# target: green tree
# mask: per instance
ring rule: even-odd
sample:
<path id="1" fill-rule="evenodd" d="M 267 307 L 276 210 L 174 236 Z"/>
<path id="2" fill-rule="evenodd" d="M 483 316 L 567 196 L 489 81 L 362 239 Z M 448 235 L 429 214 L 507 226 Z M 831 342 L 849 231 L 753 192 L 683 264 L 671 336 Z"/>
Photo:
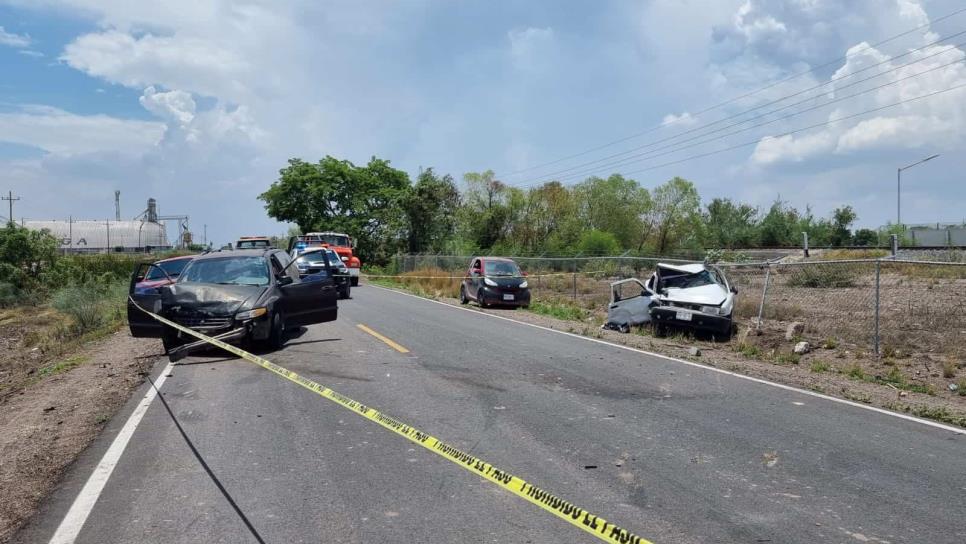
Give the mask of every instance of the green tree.
<path id="1" fill-rule="evenodd" d="M 596 256 L 609 256 L 621 254 L 620 245 L 613 233 L 592 229 L 584 232 L 581 236 L 578 244 L 578 248 L 581 253 L 585 255 Z"/>
<path id="2" fill-rule="evenodd" d="M 714 247 L 732 249 L 737 248 L 752 247 L 758 244 L 758 228 L 757 221 L 758 209 L 747 204 L 736 203 L 726 198 L 715 198 L 707 206 L 704 219 L 706 239 L 707 244 Z"/>
<path id="3" fill-rule="evenodd" d="M 800 217 L 798 211 L 794 208 L 789 206 L 779 198 L 774 201 L 768 212 L 762 219 L 760 226 L 760 240 L 762 245 L 766 247 L 782 247 L 795 245 L 800 235 L 799 226 Z"/>
<path id="4" fill-rule="evenodd" d="M 464 205 L 460 211 L 460 220 L 468 236 L 477 247 L 485 250 L 491 248 L 509 232 L 511 225 L 511 210 L 508 204 L 510 192 L 507 186 L 495 178 L 491 169 L 481 173 L 466 173 L 463 178 L 467 188 L 464 194 Z"/>
<path id="5" fill-rule="evenodd" d="M 49 234 L 47 230 L 39 231 L 18 227 L 15 223 L 9 222 L 6 227 L 0 229 L 0 283 L 8 284 L 15 290 L 32 290 L 39 286 L 38 276 L 43 272 L 52 268 L 58 256 L 58 240 Z"/>
<path id="6" fill-rule="evenodd" d="M 653 248 L 659 254 L 688 245 L 699 245 L 702 225 L 700 207 L 700 198 L 696 189 L 691 182 L 678 176 L 653 190 L 653 204 L 645 220 L 645 234 L 641 240 L 641 248 L 648 238 L 653 238 Z"/>
<path id="7" fill-rule="evenodd" d="M 857 214 L 849 204 L 835 209 L 832 215 L 830 238 L 829 243 L 834 246 L 841 246 L 848 245 L 852 239 L 851 227 L 857 219 Z"/>
<path id="8" fill-rule="evenodd" d="M 373 157 L 365 167 L 358 167 L 347 161 L 327 156 L 317 163 L 308 163 L 296 158 L 289 161 L 289 165 L 280 171 L 279 179 L 257 198 L 265 202 L 268 215 L 280 221 L 296 223 L 301 231 L 328 230 L 345 232 L 357 239 L 357 251 L 364 262 L 386 263 L 387 257 L 401 246 L 404 221 L 400 201 L 410 187 L 407 173 L 391 167 L 388 161 Z"/>
<path id="9" fill-rule="evenodd" d="M 614 235 L 621 247 L 630 248 L 637 241 L 643 229 L 642 217 L 647 213 L 651 205 L 650 194 L 634 180 L 625 178 L 617 173 L 607 178 L 592 177 L 574 187 L 574 192 L 578 205 L 578 215 L 585 228 L 608 232 Z"/>
<path id="10" fill-rule="evenodd" d="M 441 250 L 452 233 L 460 203 L 459 191 L 450 175 L 438 176 L 431 167 L 420 172 L 415 184 L 402 199 L 402 205 L 406 218 L 408 251 L 415 253 Z"/>

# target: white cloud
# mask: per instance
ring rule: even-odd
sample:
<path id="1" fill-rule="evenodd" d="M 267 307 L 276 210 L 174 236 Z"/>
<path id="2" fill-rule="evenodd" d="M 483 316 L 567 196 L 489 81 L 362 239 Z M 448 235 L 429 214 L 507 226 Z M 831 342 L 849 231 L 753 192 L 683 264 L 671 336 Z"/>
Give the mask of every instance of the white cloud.
<path id="1" fill-rule="evenodd" d="M 22 35 L 6 31 L 3 26 L 0 26 L 0 45 L 3 45 L 18 48 L 24 48 L 29 46 L 32 42 L 32 41 L 28 35 Z"/>
<path id="2" fill-rule="evenodd" d="M 36 147 L 57 155 L 74 155 L 101 152 L 113 152 L 129 154 L 139 154 L 149 150 L 159 143 L 164 133 L 164 125 L 160 123 L 119 119 L 103 115 L 84 116 L 45 106 L 23 106 L 18 111 L 0 114 L 0 141 Z"/>
<path id="3" fill-rule="evenodd" d="M 195 117 L 196 105 L 190 93 L 179 90 L 164 92 L 158 92 L 154 86 L 150 86 L 145 89 L 143 94 L 139 99 L 139 103 L 147 110 L 164 119 L 175 122 L 183 129 L 189 125 Z"/>
<path id="4" fill-rule="evenodd" d="M 684 112 L 678 115 L 674 114 L 669 114 L 664 117 L 662 121 L 662 126 L 677 125 L 684 127 L 693 125 L 697 123 L 697 119 L 688 112 Z"/>
<path id="5" fill-rule="evenodd" d="M 18 53 L 22 55 L 31 57 L 36 58 L 41 58 L 45 56 L 42 52 L 37 51 L 28 49 L 18 49 Z"/>

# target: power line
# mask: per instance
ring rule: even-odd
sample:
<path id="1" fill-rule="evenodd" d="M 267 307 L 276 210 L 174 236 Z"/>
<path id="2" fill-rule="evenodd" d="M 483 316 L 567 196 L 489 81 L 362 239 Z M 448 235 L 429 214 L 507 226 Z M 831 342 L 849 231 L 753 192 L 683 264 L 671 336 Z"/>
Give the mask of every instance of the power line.
<path id="1" fill-rule="evenodd" d="M 540 177 L 548 181 L 554 176 L 565 174 L 567 178 L 573 175 L 568 173 L 588 166 L 633 153 L 692 133 L 699 132 L 728 120 L 734 119 L 805 93 L 852 77 L 868 70 L 896 60 L 935 45 L 951 38 L 966 34 L 964 30 L 903 54 L 895 56 L 851 73 L 771 101 L 742 112 L 679 133 L 674 135 L 652 141 L 633 148 L 546 174 Z M 938 52 L 840 87 L 835 90 L 842 90 L 902 69 L 912 65 L 949 52 L 949 48 Z M 697 137 L 708 135 L 742 124 L 746 123 L 812 100 L 821 96 L 816 95 L 757 116 L 746 119 L 706 133 Z M 512 184 L 517 185 L 539 182 L 538 178 Z M 951 47 L 966 45 L 964 41 Z M 691 138 L 676 143 L 682 143 L 696 138 Z"/>
<path id="2" fill-rule="evenodd" d="M 956 90 L 966 88 L 966 83 L 946 89 L 936 91 L 883 106 L 820 123 L 797 129 L 780 134 L 766 137 L 775 139 L 826 126 L 843 121 L 895 107 L 907 103 L 925 99 Z M 734 150 L 759 143 L 763 138 L 759 138 L 754 140 L 731 146 L 723 149 L 691 156 L 677 160 L 623 173 L 623 175 L 628 175 L 640 173 L 701 158 Z"/>
<path id="3" fill-rule="evenodd" d="M 781 84 L 814 72 L 845 60 L 867 49 L 873 49 L 957 15 L 966 12 L 966 8 L 962 8 L 911 29 L 895 35 L 822 64 L 805 71 L 796 73 L 757 89 L 718 103 L 699 111 L 690 117 L 694 118 L 727 105 L 760 93 Z M 650 133 L 680 121 L 674 120 L 668 123 L 656 125 L 644 131 L 605 143 L 587 150 L 544 163 L 507 173 L 502 177 L 508 177 L 553 165 L 597 151 Z"/>
<path id="4" fill-rule="evenodd" d="M 681 145 L 745 123 L 812 100 L 814 97 L 772 111 L 767 113 L 702 134 L 625 158 L 615 162 L 568 174 L 552 180 L 557 181 L 564 181 L 578 178 L 605 168 L 611 168 L 650 159 L 659 156 L 669 155 L 683 150 L 702 145 L 777 122 L 782 121 L 837 103 L 918 77 L 952 65 L 962 63 L 961 59 L 956 60 L 889 82 L 849 95 L 844 96 L 767 121 L 707 139 L 688 145 Z M 671 150 L 660 153 L 655 153 L 666 149 Z M 857 84 L 865 81 L 854 82 Z"/>

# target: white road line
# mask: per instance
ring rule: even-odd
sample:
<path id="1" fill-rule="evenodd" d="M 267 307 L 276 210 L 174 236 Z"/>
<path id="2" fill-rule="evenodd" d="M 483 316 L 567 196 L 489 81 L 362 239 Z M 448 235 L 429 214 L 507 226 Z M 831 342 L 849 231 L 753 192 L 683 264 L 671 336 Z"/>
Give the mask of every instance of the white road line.
<path id="1" fill-rule="evenodd" d="M 150 405 L 173 368 L 173 363 L 169 363 L 138 404 L 90 476 L 49 542 L 53 544 L 72 544 L 80 532 L 132 436 Z"/>
<path id="2" fill-rule="evenodd" d="M 872 406 L 830 396 L 823 394 L 737 373 L 730 371 L 632 347 L 606 341 L 521 321 L 506 317 L 478 311 L 426 298 L 401 291 L 370 284 L 365 286 L 384 290 L 436 304 L 442 305 L 452 309 L 470 312 L 476 315 L 485 316 L 535 328 L 621 349 L 667 360 L 706 370 L 723 374 L 758 383 L 866 410 L 918 423 L 951 432 L 966 435 L 966 428 L 960 428 Z"/>

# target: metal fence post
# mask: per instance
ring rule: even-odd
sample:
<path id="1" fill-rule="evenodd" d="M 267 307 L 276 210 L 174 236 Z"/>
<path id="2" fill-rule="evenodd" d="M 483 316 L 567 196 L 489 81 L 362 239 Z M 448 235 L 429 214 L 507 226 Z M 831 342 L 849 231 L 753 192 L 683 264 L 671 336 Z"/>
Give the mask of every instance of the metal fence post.
<path id="1" fill-rule="evenodd" d="M 771 264 L 767 264 L 766 273 L 760 305 L 759 310 L 758 317 L 756 325 L 756 330 L 760 330 L 762 322 L 763 316 L 763 311 L 766 301 L 766 297 L 768 289 L 770 276 Z"/>
<path id="2" fill-rule="evenodd" d="M 875 354 L 878 358 L 880 355 L 880 275 L 881 259 L 876 259 L 875 276 L 875 327 L 874 346 Z"/>

